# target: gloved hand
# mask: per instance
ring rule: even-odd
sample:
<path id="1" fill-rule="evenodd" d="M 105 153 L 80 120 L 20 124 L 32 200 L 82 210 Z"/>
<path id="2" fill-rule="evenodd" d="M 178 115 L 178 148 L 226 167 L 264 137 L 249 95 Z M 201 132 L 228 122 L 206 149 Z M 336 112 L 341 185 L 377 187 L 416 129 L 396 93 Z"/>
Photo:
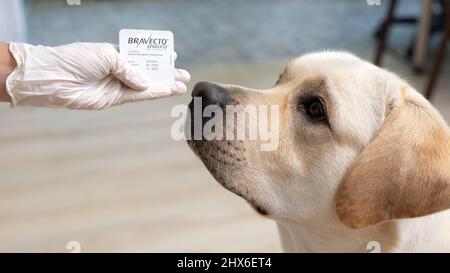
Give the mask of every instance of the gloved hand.
<path id="1" fill-rule="evenodd" d="M 10 43 L 10 50 L 17 63 L 16 70 L 7 78 L 6 87 L 14 106 L 26 105 L 48 107 L 66 107 L 70 109 L 84 109 L 97 110 L 129 102 L 148 100 L 185 93 L 187 89 L 186 84 L 191 77 L 186 70 L 177 69 L 175 73 L 176 77 L 173 86 L 166 86 L 149 82 L 143 72 L 129 65 L 112 44 L 82 43 L 77 43 L 56 47 L 35 46 L 21 43 Z"/>

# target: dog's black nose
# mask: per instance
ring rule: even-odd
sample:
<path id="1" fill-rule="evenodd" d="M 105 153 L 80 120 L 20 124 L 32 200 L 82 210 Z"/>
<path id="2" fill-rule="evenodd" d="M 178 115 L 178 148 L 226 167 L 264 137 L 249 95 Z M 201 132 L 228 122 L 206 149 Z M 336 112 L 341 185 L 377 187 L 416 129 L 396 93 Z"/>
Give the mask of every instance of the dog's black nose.
<path id="1" fill-rule="evenodd" d="M 203 128 L 207 122 L 217 115 L 218 111 L 216 110 L 221 110 L 225 113 L 227 106 L 233 103 L 232 95 L 231 91 L 217 84 L 209 82 L 199 82 L 194 87 L 192 94 L 193 99 L 191 101 L 188 106 L 190 114 L 190 125 L 185 128 L 190 128 L 190 132 L 186 130 L 187 139 L 204 140 L 204 135 Z M 207 107 L 215 110 L 208 115 L 204 115 L 203 113 Z M 222 122 L 225 122 L 225 116 L 224 114 Z M 216 130 L 214 126 L 214 131 Z"/>
<path id="2" fill-rule="evenodd" d="M 198 82 L 194 87 L 192 93 L 192 97 L 202 97 L 202 103 L 204 106 L 211 105 L 217 105 L 223 108 L 229 103 L 230 99 L 230 94 L 228 90 L 216 84 L 209 82 Z"/>

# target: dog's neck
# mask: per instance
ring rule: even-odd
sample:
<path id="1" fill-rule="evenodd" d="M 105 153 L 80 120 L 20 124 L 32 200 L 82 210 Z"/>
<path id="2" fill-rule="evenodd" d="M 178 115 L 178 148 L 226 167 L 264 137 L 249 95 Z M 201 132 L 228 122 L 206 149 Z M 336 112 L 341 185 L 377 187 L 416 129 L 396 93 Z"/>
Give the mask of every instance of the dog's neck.
<path id="1" fill-rule="evenodd" d="M 342 225 L 334 216 L 333 220 L 323 221 L 297 222 L 286 220 L 277 221 L 283 249 L 288 252 L 404 252 L 450 252 L 450 210 L 423 217 L 418 218 L 393 221 L 365 229 L 359 230 L 352 230 Z"/>

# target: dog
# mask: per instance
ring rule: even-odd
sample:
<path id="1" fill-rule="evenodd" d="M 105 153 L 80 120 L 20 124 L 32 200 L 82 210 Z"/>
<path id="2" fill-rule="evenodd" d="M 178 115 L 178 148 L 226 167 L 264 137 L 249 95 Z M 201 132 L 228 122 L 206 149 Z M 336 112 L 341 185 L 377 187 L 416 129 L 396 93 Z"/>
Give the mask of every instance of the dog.
<path id="1" fill-rule="evenodd" d="M 346 52 L 318 52 L 304 55 L 289 61 L 275 85 L 267 90 L 257 90 L 239 86 L 204 82 L 196 83 L 191 96 L 202 98 L 202 107 L 212 105 L 224 109 L 226 105 L 279 105 L 279 145 L 274 151 L 261 151 L 258 146 L 259 140 L 187 140 L 188 144 L 201 160 L 209 171 L 222 186 L 243 198 L 259 213 L 276 221 L 283 249 L 288 252 L 369 252 L 374 244 L 381 252 L 450 252 L 450 129 L 437 110 L 420 94 L 398 76 Z M 188 120 L 192 121 L 195 115 L 192 111 Z M 203 124 L 209 119 L 203 118 Z"/>

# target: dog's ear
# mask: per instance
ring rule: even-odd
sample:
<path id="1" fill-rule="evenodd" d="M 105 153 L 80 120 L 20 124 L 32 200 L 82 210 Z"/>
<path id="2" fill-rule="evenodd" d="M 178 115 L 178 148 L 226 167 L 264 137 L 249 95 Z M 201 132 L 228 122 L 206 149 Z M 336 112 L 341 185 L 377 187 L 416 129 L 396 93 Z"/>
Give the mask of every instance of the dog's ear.
<path id="1" fill-rule="evenodd" d="M 345 225 L 351 228 L 364 228 L 388 220 L 423 216 L 450 208 L 450 136 L 448 127 L 442 118 L 423 98 L 407 97 L 403 96 L 397 107 L 389 113 L 377 134 L 356 159 L 345 175 L 338 189 L 336 197 L 336 211 L 339 218 Z"/>

